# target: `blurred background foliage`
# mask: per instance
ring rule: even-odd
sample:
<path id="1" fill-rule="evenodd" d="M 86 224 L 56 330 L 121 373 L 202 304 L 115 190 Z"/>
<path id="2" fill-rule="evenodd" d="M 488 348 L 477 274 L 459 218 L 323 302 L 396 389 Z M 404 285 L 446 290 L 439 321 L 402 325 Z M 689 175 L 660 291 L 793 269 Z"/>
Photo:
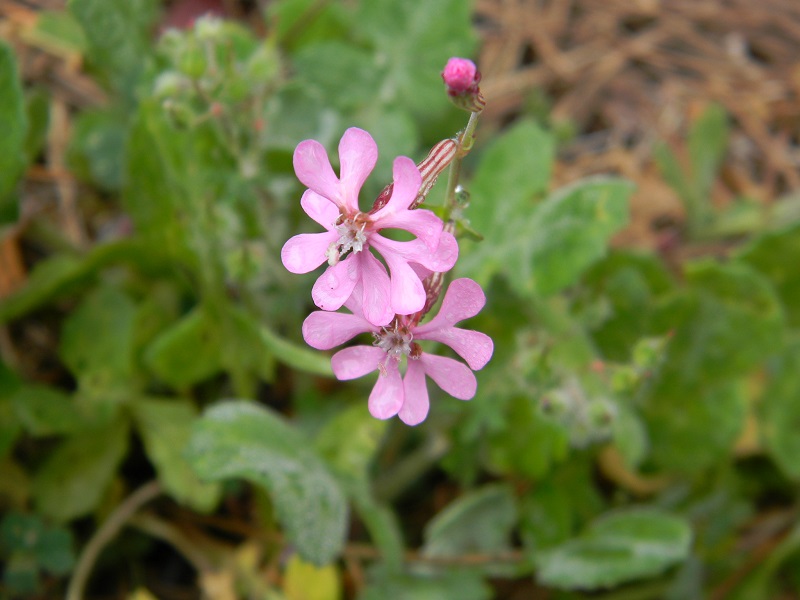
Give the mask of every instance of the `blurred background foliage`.
<path id="1" fill-rule="evenodd" d="M 693 3 L 570 2 L 283 0 L 270 2 L 45 0 L 2 4 L 0 52 L 0 544 L 3 597 L 336 599 L 419 598 L 800 598 L 798 483 L 800 476 L 800 205 L 797 156 L 800 122 L 796 63 L 800 9 L 788 1 Z M 467 118 L 447 102 L 438 73 L 451 55 L 477 57 L 488 104 L 462 181 L 469 193 L 459 225 L 461 257 L 455 271 L 484 285 L 488 307 L 468 325 L 492 335 L 496 350 L 470 403 L 457 402 L 431 386 L 432 415 L 417 428 L 372 419 L 365 408 L 371 381 L 340 384 L 331 378 L 328 356 L 305 347 L 300 334 L 314 276 L 291 276 L 279 262 L 284 240 L 308 228 L 290 158 L 298 141 L 314 137 L 333 151 L 345 128 L 359 126 L 373 134 L 382 154 L 361 198 L 365 207 L 391 179 L 391 160 L 400 153 L 421 160 L 433 143 L 455 134 Z M 435 188 L 427 203 L 435 209 L 442 192 Z"/>

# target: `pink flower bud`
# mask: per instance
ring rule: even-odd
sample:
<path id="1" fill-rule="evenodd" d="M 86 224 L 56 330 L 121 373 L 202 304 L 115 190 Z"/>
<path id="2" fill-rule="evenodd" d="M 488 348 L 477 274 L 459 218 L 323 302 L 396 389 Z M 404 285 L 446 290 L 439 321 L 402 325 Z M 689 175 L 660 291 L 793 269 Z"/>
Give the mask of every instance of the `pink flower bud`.
<path id="1" fill-rule="evenodd" d="M 442 77 L 450 93 L 459 94 L 466 92 L 479 81 L 480 77 L 475 64 L 470 60 L 462 58 L 454 57 L 449 59 L 442 73 Z"/>
<path id="2" fill-rule="evenodd" d="M 449 59 L 442 73 L 448 96 L 453 103 L 460 108 L 475 113 L 480 113 L 486 105 L 479 86 L 481 75 L 472 61 L 464 58 L 453 57 Z"/>

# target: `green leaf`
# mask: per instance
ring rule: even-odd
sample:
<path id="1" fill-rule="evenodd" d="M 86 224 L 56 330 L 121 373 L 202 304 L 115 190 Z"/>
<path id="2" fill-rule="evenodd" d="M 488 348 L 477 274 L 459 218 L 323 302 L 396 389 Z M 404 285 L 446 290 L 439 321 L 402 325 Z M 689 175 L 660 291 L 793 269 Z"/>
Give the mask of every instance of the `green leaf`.
<path id="1" fill-rule="evenodd" d="M 557 463 L 563 460 L 567 455 L 569 442 L 567 433 L 561 425 L 541 415 L 534 399 L 520 397 L 516 397 L 511 400 L 506 418 L 506 426 L 490 435 L 488 458 L 492 469 L 505 474 L 517 474 L 534 479 L 541 478 Z"/>
<path id="2" fill-rule="evenodd" d="M 574 283 L 583 271 L 604 255 L 609 238 L 628 222 L 628 200 L 633 186 L 624 180 L 599 177 L 588 178 L 556 191 L 539 203 L 533 202 L 533 196 L 541 191 L 548 178 L 552 156 L 552 139 L 531 123 L 523 122 L 488 149 L 480 165 L 471 189 L 471 207 L 466 214 L 484 234 L 485 239 L 476 249 L 465 242 L 459 269 L 485 285 L 494 273 L 503 273 L 515 291 L 522 294 L 552 294 Z"/>
<path id="3" fill-rule="evenodd" d="M 58 255 L 36 265 L 23 288 L 14 294 L 0 301 L 0 323 L 5 323 L 40 306 L 66 290 L 79 280 L 86 276 L 86 271 L 81 260 L 73 256 Z"/>
<path id="4" fill-rule="evenodd" d="M 197 307 L 175 324 L 162 332 L 147 348 L 144 355 L 144 363 L 163 381 L 174 388 L 183 389 L 208 378 L 221 371 L 220 342 L 219 323 L 210 317 L 202 307 Z"/>
<path id="5" fill-rule="evenodd" d="M 343 410 L 330 419 L 316 437 L 316 447 L 320 453 L 336 471 L 341 476 L 354 481 L 366 482 L 368 478 L 368 469 L 372 463 L 387 426 L 388 422 L 373 418 L 363 403 Z"/>
<path id="6" fill-rule="evenodd" d="M 800 343 L 794 341 L 770 367 L 770 379 L 769 384 L 762 397 L 763 431 L 764 441 L 770 455 L 785 474 L 795 480 L 800 479 L 800 439 L 798 435 L 800 424 Z"/>
<path id="7" fill-rule="evenodd" d="M 70 530 L 60 527 L 56 527 L 45 530 L 38 541 L 36 548 L 36 556 L 41 567 L 54 575 L 66 575 L 72 570 L 75 560 L 72 536 Z"/>
<path id="8" fill-rule="evenodd" d="M 359 600 L 471 600 L 488 600 L 494 597 L 492 589 L 483 579 L 482 575 L 475 569 L 438 569 L 433 573 L 402 573 L 380 565 L 370 570 L 368 584 L 359 596 Z"/>
<path id="9" fill-rule="evenodd" d="M 189 441 L 193 424 L 197 418 L 197 411 L 191 403 L 177 399 L 161 400 L 139 399 L 132 406 L 132 411 L 148 457 L 155 467 L 164 490 L 178 502 L 204 513 L 210 512 L 218 503 L 221 493 L 220 484 L 200 481 L 184 455 L 184 451 Z"/>
<path id="10" fill-rule="evenodd" d="M 116 89 L 127 95 L 131 93 L 147 60 L 151 56 L 150 27 L 156 15 L 156 0 L 134 0 L 120 1 L 98 0 L 69 0 L 68 8 L 80 24 L 87 40 L 89 49 L 87 56 L 92 63 L 98 66 Z"/>
<path id="11" fill-rule="evenodd" d="M 268 490 L 276 507 L 277 515 L 289 539 L 303 559 L 318 565 L 328 564 L 338 556 L 344 543 L 347 520 L 347 506 L 340 487 L 306 439 L 281 418 L 264 408 L 242 401 L 228 401 L 209 408 L 195 425 L 187 452 L 189 462 L 201 478 L 212 480 L 243 478 Z"/>
<path id="12" fill-rule="evenodd" d="M 390 507 L 376 501 L 370 487 L 366 482 L 362 484 L 346 485 L 346 489 L 360 520 L 364 523 L 374 544 L 380 551 L 383 564 L 390 569 L 399 570 L 403 561 L 405 548 L 401 528 L 397 514 Z"/>
<path id="13" fill-rule="evenodd" d="M 39 589 L 40 583 L 36 561 L 34 557 L 27 553 L 13 552 L 4 568 L 3 577 L 3 583 L 12 593 L 22 597 L 30 597 Z"/>
<path id="14" fill-rule="evenodd" d="M 13 194 L 26 163 L 25 150 L 27 123 L 24 98 L 16 61 L 13 50 L 4 42 L 0 40 L 0 225 L 15 221 L 17 217 L 17 207 Z"/>
<path id="15" fill-rule="evenodd" d="M 478 168 L 468 187 L 470 194 L 470 207 L 465 211 L 467 217 L 478 232 L 484 235 L 484 241 L 476 247 L 472 243 L 466 248 L 473 248 L 471 253 L 461 252 L 459 268 L 462 272 L 477 275 L 485 285 L 493 273 L 499 271 L 508 253 L 508 241 L 505 237 L 509 227 L 525 219 L 536 206 L 535 199 L 546 192 L 549 185 L 553 163 L 555 146 L 552 135 L 531 120 L 523 120 L 495 139 L 481 153 Z"/>
<path id="16" fill-rule="evenodd" d="M 148 274 L 162 274 L 167 273 L 174 276 L 174 268 L 165 258 L 161 249 L 136 239 L 125 239 L 95 246 L 89 253 L 82 257 L 60 254 L 38 263 L 30 275 L 24 287 L 14 294 L 0 301 L 0 324 L 4 323 L 35 310 L 57 298 L 69 295 L 81 289 L 102 269 L 110 265 L 121 263 L 130 265 Z"/>
<path id="17" fill-rule="evenodd" d="M 310 43 L 331 39 L 335 39 L 344 35 L 352 19 L 352 15 L 347 6 L 343 6 L 339 3 L 327 3 L 322 4 L 315 0 L 284 0 L 280 2 L 266 4 L 265 12 L 271 23 L 270 31 L 274 32 L 281 45 L 290 49 L 298 48 Z"/>
<path id="18" fill-rule="evenodd" d="M 70 13 L 62 10 L 44 10 L 37 13 L 37 19 L 29 34 L 37 46 L 46 48 L 55 54 L 62 55 L 68 53 L 84 54 L 87 49 L 87 40 L 80 25 Z"/>
<path id="19" fill-rule="evenodd" d="M 632 407 L 618 402 L 618 410 L 612 426 L 614 443 L 628 467 L 637 467 L 646 457 L 649 446 L 649 441 L 646 428 L 642 420 Z"/>
<path id="20" fill-rule="evenodd" d="M 537 562 L 539 567 L 538 578 L 541 583 L 559 588 L 593 590 L 609 587 L 642 578 L 657 575 L 688 557 L 692 536 L 689 524 L 681 518 L 653 510 L 635 509 L 608 515 L 597 520 L 579 537 L 541 554 Z"/>
<path id="21" fill-rule="evenodd" d="M 318 88 L 320 95 L 329 99 L 330 105 L 342 111 L 350 110 L 374 102 L 380 88 L 381 74 L 376 65 L 374 53 L 346 42 L 331 40 L 308 45 L 301 49 L 297 54 L 294 62 L 301 82 L 306 86 Z M 346 81 L 346 85 L 341 84 Z"/>
<path id="22" fill-rule="evenodd" d="M 532 236 L 529 256 L 520 264 L 523 286 L 525 281 L 539 294 L 552 294 L 575 282 L 583 271 L 606 253 L 608 240 L 628 222 L 628 199 L 634 188 L 628 181 L 599 177 L 584 180 L 555 192 L 538 206 L 529 230 Z"/>
<path id="23" fill-rule="evenodd" d="M 690 222 L 700 217 L 700 214 L 695 214 L 698 209 L 695 205 L 696 200 L 689 176 L 684 171 L 675 153 L 666 144 L 662 143 L 656 145 L 653 152 L 654 158 L 662 176 L 668 185 L 669 185 L 677 192 L 686 209 Z M 702 200 L 707 203 L 707 198 Z"/>
<path id="24" fill-rule="evenodd" d="M 728 126 L 728 118 L 725 110 L 720 104 L 710 104 L 693 125 L 689 133 L 688 146 L 693 185 L 699 197 L 704 197 L 706 203 L 710 203 L 708 196 L 727 148 L 729 131 Z"/>
<path id="25" fill-rule="evenodd" d="M 59 522 L 65 522 L 88 514 L 96 508 L 111 482 L 128 449 L 128 424 L 123 421 L 118 421 L 102 429 L 77 435 L 62 442 L 48 458 L 35 474 L 33 485 L 33 497 L 38 510 L 47 517 Z"/>
<path id="26" fill-rule="evenodd" d="M 290 81 L 276 92 L 266 107 L 265 119 L 271 123 L 269 133 L 264 143 L 269 149 L 279 149 L 288 153 L 287 159 L 291 165 L 291 155 L 300 140 L 314 138 L 328 148 L 338 142 L 338 134 L 346 127 L 342 122 L 340 113 L 329 106 L 326 98 L 299 81 Z"/>
<path id="27" fill-rule="evenodd" d="M 746 381 L 740 379 L 709 386 L 687 386 L 663 376 L 656 384 L 642 411 L 648 428 L 647 436 L 650 442 L 650 458 L 661 468 L 688 473 L 695 473 L 722 461 L 730 452 L 744 426 L 747 409 Z"/>
<path id="28" fill-rule="evenodd" d="M 0 545 L 7 550 L 31 550 L 34 546 L 36 541 L 43 532 L 45 528 L 44 523 L 39 516 L 15 512 L 10 512 L 4 516 L 0 525 Z"/>
<path id="29" fill-rule="evenodd" d="M 162 256 L 175 258 L 192 264 L 190 250 L 192 243 L 204 244 L 205 240 L 191 240 L 190 228 L 199 213 L 198 196 L 209 176 L 198 157 L 200 140 L 192 137 L 197 131 L 178 130 L 169 123 L 166 114 L 158 103 L 150 102 L 141 106 L 132 126 L 126 150 L 127 161 L 123 190 L 123 201 L 137 228 L 137 233 L 159 248 Z"/>
<path id="30" fill-rule="evenodd" d="M 666 268 L 657 257 L 640 253 L 615 251 L 592 267 L 583 278 L 579 302 L 583 311 L 596 311 L 602 315 L 592 320 L 589 326 L 593 340 L 597 343 L 606 359 L 621 362 L 629 360 L 632 346 L 641 338 L 651 333 L 655 302 L 668 293 L 674 285 Z"/>
<path id="31" fill-rule="evenodd" d="M 339 572 L 336 566 L 331 564 L 320 567 L 307 563 L 295 554 L 289 559 L 284 572 L 283 583 L 283 589 L 287 598 L 301 600 L 340 600 L 342 592 Z"/>
<path id="32" fill-rule="evenodd" d="M 789 324 L 795 328 L 800 327 L 800 271 L 797 267 L 800 262 L 800 222 L 776 231 L 767 232 L 757 237 L 742 250 L 738 258 L 756 269 L 773 283 L 786 312 Z"/>
<path id="33" fill-rule="evenodd" d="M 69 158 L 72 169 L 78 176 L 95 184 L 106 191 L 119 191 L 122 186 L 125 162 L 125 150 L 128 132 L 127 115 L 111 110 L 94 110 L 81 112 L 74 122 L 69 151 Z"/>
<path id="34" fill-rule="evenodd" d="M 358 11 L 352 21 L 355 37 L 368 39 L 371 43 L 376 65 L 384 68 L 385 75 L 377 96 L 380 102 L 393 101 L 399 106 L 409 107 L 423 127 L 428 123 L 434 124 L 449 107 L 441 80 L 440 74 L 448 59 L 453 56 L 470 56 L 475 42 L 471 3 L 460 0 L 429 0 L 425 2 L 395 2 L 391 0 L 374 0 L 360 3 Z"/>
<path id="35" fill-rule="evenodd" d="M 497 555 L 510 549 L 510 534 L 517 521 L 517 507 L 513 492 L 508 485 L 490 485 L 463 495 L 435 515 L 425 528 L 424 535 L 425 542 L 422 551 L 425 556 L 434 557 L 455 557 L 467 554 Z M 508 569 L 500 565 L 487 564 L 481 569 L 490 574 L 508 573 Z"/>
<path id="36" fill-rule="evenodd" d="M 4 505 L 17 508 L 21 508 L 29 506 L 30 489 L 30 481 L 27 470 L 17 463 L 13 461 L 11 457 L 6 456 L 0 459 L 0 498 L 4 500 Z"/>
<path id="37" fill-rule="evenodd" d="M 542 549 L 552 547 L 562 543 L 567 540 L 575 527 L 576 518 L 570 491 L 549 481 L 545 481 L 538 484 L 522 498 L 520 505 L 520 523 L 521 535 L 526 547 L 530 549 L 533 556 Z"/>
<path id="38" fill-rule="evenodd" d="M 109 285 L 103 285 L 90 293 L 66 320 L 63 326 L 59 353 L 65 364 L 76 377 L 82 390 L 92 392 L 122 389 L 128 391 L 134 380 L 133 351 L 133 340 L 136 315 L 136 305 L 123 291 Z"/>
<path id="39" fill-rule="evenodd" d="M 686 264 L 687 292 L 666 298 L 660 305 L 654 318 L 654 326 L 660 334 L 673 333 L 667 347 L 667 359 L 664 375 L 688 384 L 711 383 L 740 375 L 764 360 L 780 346 L 784 323 L 783 309 L 770 282 L 747 264 L 733 262 L 722 265 L 708 259 Z"/>
<path id="40" fill-rule="evenodd" d="M 50 105 L 51 101 L 49 93 L 44 88 L 36 87 L 27 91 L 26 96 L 26 116 L 29 127 L 26 136 L 25 146 L 26 162 L 30 163 L 36 160 L 42 152 L 46 143 L 49 129 Z"/>
<path id="41" fill-rule="evenodd" d="M 642 401 L 642 413 L 646 421 L 652 451 L 651 458 L 662 468 L 693 472 L 709 467 L 728 453 L 744 424 L 747 400 L 747 373 L 780 350 L 784 319 L 781 306 L 769 281 L 746 264 L 735 262 L 720 264 L 707 260 L 687 264 L 688 289 L 664 299 L 657 308 L 653 321 L 658 334 L 669 334 L 663 362 L 645 391 Z"/>
<path id="42" fill-rule="evenodd" d="M 307 349 L 279 336 L 263 325 L 258 330 L 259 339 L 281 362 L 299 370 L 312 374 L 329 377 L 333 375 L 329 355 Z"/>
<path id="43" fill-rule="evenodd" d="M 70 396 L 56 388 L 47 387 L 42 385 L 27 385 L 19 389 L 12 398 L 15 413 L 18 420 L 32 436 L 47 436 L 59 434 L 71 434 L 85 428 L 90 421 L 90 415 L 81 414 L 81 407 L 77 406 Z"/>
<path id="44" fill-rule="evenodd" d="M 39 516 L 14 512 L 10 512 L 5 516 L 0 524 L 0 546 L 15 553 L 33 558 L 38 566 L 54 574 L 62 575 L 68 573 L 76 560 L 72 549 L 73 542 L 71 532 L 64 528 L 45 524 Z"/>

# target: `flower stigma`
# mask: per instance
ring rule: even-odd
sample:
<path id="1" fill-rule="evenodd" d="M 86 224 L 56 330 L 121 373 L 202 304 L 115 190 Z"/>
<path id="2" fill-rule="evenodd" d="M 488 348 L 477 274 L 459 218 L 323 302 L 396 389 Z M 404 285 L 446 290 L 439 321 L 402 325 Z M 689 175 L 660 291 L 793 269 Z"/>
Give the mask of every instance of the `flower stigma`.
<path id="1" fill-rule="evenodd" d="M 335 242 L 331 243 L 326 252 L 327 261 L 330 266 L 334 266 L 351 251 L 355 253 L 361 252 L 367 241 L 367 236 L 365 229 L 368 221 L 364 217 L 363 213 L 358 213 L 353 217 L 340 216 L 335 227 L 336 232 L 339 234 L 339 238 Z"/>

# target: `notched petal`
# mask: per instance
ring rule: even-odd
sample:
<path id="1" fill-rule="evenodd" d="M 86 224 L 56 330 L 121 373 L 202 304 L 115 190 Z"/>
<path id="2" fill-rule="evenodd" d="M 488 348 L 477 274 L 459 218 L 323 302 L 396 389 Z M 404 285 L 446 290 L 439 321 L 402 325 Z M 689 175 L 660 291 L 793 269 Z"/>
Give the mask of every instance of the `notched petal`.
<path id="1" fill-rule="evenodd" d="M 377 331 L 377 329 L 362 318 L 349 314 L 334 312 L 314 311 L 305 320 L 302 327 L 303 337 L 307 344 L 319 350 L 328 350 L 344 343 L 362 333 Z"/>
<path id="2" fill-rule="evenodd" d="M 341 307 L 351 294 L 360 276 L 359 262 L 351 255 L 336 265 L 328 268 L 317 280 L 312 289 L 312 298 L 317 306 L 322 309 L 328 311 L 336 310 Z"/>
<path id="3" fill-rule="evenodd" d="M 295 274 L 307 273 L 315 269 L 326 261 L 326 254 L 328 247 L 338 239 L 337 233 L 325 232 L 312 234 L 299 234 L 289 239 L 284 245 L 281 251 L 281 259 L 286 269 Z"/>

